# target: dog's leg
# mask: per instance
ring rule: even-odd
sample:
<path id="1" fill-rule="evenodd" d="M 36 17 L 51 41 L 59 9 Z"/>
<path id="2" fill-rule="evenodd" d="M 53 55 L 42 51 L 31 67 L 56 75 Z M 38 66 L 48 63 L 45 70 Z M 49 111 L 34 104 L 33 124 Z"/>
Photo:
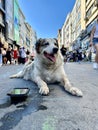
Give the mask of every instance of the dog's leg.
<path id="1" fill-rule="evenodd" d="M 72 86 L 67 77 L 65 75 L 62 80 L 61 85 L 64 86 L 65 90 L 72 94 L 73 95 L 79 96 L 83 96 L 83 92 L 82 94 L 81 90 L 77 89 L 79 88 L 73 87 Z"/>
<path id="2" fill-rule="evenodd" d="M 40 77 L 36 77 L 34 80 L 34 81 L 38 86 L 40 90 L 39 91 L 40 94 L 47 95 L 49 93 L 49 89 L 46 83 L 46 82 L 43 81 Z"/>
<path id="3" fill-rule="evenodd" d="M 28 63 L 24 65 L 23 70 L 19 72 L 18 73 L 11 76 L 9 77 L 12 78 L 23 78 L 26 72 L 27 71 L 30 69 L 29 65 L 30 67 L 29 61 Z"/>
<path id="4" fill-rule="evenodd" d="M 20 72 L 9 77 L 12 78 L 22 78 L 23 76 L 23 72 L 21 70 Z"/>

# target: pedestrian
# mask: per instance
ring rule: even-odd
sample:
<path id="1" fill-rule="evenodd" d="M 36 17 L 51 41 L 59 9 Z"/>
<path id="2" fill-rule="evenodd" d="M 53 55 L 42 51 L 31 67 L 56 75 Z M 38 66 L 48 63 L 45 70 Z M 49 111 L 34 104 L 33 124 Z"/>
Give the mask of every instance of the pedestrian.
<path id="1" fill-rule="evenodd" d="M 21 54 L 21 46 L 18 51 L 18 64 L 21 64 L 22 63 Z"/>
<path id="2" fill-rule="evenodd" d="M 25 64 L 26 60 L 26 52 L 24 47 L 22 47 L 21 50 L 21 58 L 22 64 Z"/>
<path id="3" fill-rule="evenodd" d="M 19 56 L 18 51 L 16 47 L 13 51 L 13 55 L 14 63 L 17 64 L 18 64 L 18 54 Z"/>
<path id="4" fill-rule="evenodd" d="M 4 48 L 3 47 L 2 52 L 3 64 L 6 65 L 7 63 L 6 50 L 6 48 Z"/>
<path id="5" fill-rule="evenodd" d="M 93 67 L 94 69 L 98 69 L 98 15 L 97 17 L 96 23 L 93 27 L 91 33 L 90 41 L 90 45 L 94 45 L 96 51 L 95 62 L 93 63 Z"/>
<path id="6" fill-rule="evenodd" d="M 11 52 L 11 47 L 9 47 L 6 53 L 7 60 L 7 64 L 10 63 L 11 64 L 12 55 Z"/>

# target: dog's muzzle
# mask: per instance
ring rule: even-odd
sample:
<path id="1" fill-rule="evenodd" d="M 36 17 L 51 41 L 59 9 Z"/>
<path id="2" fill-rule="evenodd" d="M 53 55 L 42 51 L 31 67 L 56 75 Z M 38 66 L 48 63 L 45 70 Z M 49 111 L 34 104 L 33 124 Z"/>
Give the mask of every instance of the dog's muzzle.
<path id="1" fill-rule="evenodd" d="M 55 54 L 57 54 L 58 50 L 58 48 L 53 48 L 52 53 L 47 53 L 49 52 L 44 51 L 44 56 L 48 59 L 53 62 L 56 62 L 56 58 Z"/>

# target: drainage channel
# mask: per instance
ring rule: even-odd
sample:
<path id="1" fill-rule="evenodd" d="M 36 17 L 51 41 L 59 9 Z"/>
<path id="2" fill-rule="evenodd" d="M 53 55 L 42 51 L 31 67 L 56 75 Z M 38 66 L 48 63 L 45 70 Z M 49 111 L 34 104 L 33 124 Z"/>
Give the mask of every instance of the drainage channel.
<path id="1" fill-rule="evenodd" d="M 33 93 L 33 96 L 30 95 L 26 100 L 26 101 L 19 103 L 15 104 L 17 109 L 15 111 L 11 112 L 8 113 L 3 116 L 0 120 L 0 121 L 2 125 L 0 127 L 1 130 L 9 130 L 15 127 L 20 121 L 23 117 L 24 116 L 30 115 L 31 113 L 36 112 L 40 110 L 47 110 L 47 107 L 42 105 L 41 106 L 43 99 L 43 97 L 37 93 Z M 11 101 L 9 105 L 9 102 L 5 107 L 4 105 L 4 109 L 6 107 L 10 107 L 11 104 L 12 106 Z"/>

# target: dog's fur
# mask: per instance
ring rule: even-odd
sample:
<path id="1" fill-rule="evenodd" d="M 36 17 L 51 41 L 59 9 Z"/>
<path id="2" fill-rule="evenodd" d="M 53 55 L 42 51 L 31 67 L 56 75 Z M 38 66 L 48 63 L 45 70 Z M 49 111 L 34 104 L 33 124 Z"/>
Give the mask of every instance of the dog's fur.
<path id="1" fill-rule="evenodd" d="M 35 49 L 36 49 L 36 55 L 34 61 L 30 62 L 27 62 L 24 67 L 22 71 L 16 74 L 11 76 L 10 78 L 22 78 L 28 80 L 30 80 L 34 82 L 38 85 L 39 89 L 39 93 L 45 95 L 47 95 L 49 93 L 49 89 L 47 85 L 47 83 L 52 83 L 56 82 L 56 81 L 61 83 L 62 86 L 64 86 L 64 89 L 73 95 L 79 96 L 83 96 L 82 92 L 78 89 L 72 86 L 67 77 L 65 73 L 64 68 L 63 58 L 60 51 L 57 40 L 52 38 L 53 39 L 48 38 L 50 39 L 40 39 L 37 41 Z"/>

